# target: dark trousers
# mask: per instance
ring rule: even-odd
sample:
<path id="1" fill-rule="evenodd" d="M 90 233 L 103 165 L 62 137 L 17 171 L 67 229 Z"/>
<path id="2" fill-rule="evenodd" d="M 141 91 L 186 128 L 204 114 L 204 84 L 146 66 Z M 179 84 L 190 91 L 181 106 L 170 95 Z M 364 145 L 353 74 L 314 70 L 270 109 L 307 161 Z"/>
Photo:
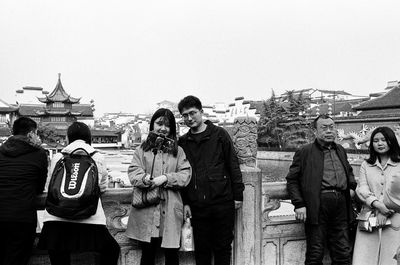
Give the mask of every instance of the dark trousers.
<path id="1" fill-rule="evenodd" d="M 103 248 L 95 251 L 92 251 L 99 254 L 100 265 L 117 265 L 120 253 L 120 249 L 119 245 L 110 234 L 110 240 L 104 243 Z M 71 265 L 71 251 L 55 250 L 48 250 L 50 260 L 52 265 Z"/>
<path id="2" fill-rule="evenodd" d="M 36 233 L 36 223 L 9 222 L 0 222 L 1 231 L 0 240 L 0 265 L 23 265 L 28 264 L 30 258 L 35 237 Z"/>
<path id="3" fill-rule="evenodd" d="M 351 265 L 351 252 L 349 240 L 349 231 L 347 211 L 346 200 L 344 193 L 336 192 L 331 192 L 329 193 L 321 193 L 319 217 L 319 224 L 317 225 L 306 224 L 305 228 L 307 248 L 306 251 L 306 259 L 305 264 L 311 265 L 312 264 L 322 265 L 324 254 L 325 245 L 329 247 L 332 265 Z"/>
<path id="4" fill-rule="evenodd" d="M 214 256 L 214 265 L 230 265 L 231 257 L 231 244 L 233 239 L 234 219 L 235 214 L 234 201 L 205 207 L 191 207 L 192 217 L 192 224 L 194 236 L 195 253 L 196 265 L 211 265 L 212 256 Z"/>
<path id="5" fill-rule="evenodd" d="M 162 238 L 152 238 L 150 243 L 144 242 L 140 243 L 142 251 L 141 261 L 140 264 L 143 265 L 154 265 L 155 263 L 155 258 L 157 250 L 158 249 L 160 248 L 161 244 Z M 165 261 L 165 265 L 179 265 L 179 260 L 178 249 L 174 248 L 164 248 Z"/>

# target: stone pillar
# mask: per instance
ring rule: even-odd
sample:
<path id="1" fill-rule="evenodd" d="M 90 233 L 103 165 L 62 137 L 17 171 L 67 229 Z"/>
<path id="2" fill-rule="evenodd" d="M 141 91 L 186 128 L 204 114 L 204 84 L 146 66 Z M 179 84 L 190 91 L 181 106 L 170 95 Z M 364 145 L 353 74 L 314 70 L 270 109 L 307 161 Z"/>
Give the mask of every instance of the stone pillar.
<path id="1" fill-rule="evenodd" d="M 249 117 L 239 117 L 234 120 L 233 141 L 235 146 L 239 161 L 243 177 L 243 182 L 245 186 L 243 204 L 241 208 L 236 211 L 235 232 L 233 254 L 233 265 L 240 265 L 245 264 L 248 265 L 257 265 L 262 264 L 261 257 L 262 228 L 261 215 L 261 207 L 262 195 L 261 191 L 262 185 L 262 179 L 261 170 L 256 167 L 257 143 L 257 122 L 255 118 Z"/>

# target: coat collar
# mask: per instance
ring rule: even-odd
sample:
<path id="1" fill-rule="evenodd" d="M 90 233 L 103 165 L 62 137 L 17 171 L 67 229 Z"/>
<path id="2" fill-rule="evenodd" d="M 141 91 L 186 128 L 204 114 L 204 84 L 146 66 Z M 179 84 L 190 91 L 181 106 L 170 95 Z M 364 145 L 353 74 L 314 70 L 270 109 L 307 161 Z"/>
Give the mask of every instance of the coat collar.
<path id="1" fill-rule="evenodd" d="M 327 149 L 329 149 L 321 145 L 319 141 L 316 138 L 314 142 L 314 143 L 318 148 L 319 149 L 322 151 Z M 334 142 L 333 141 L 331 145 L 332 149 L 337 150 L 337 144 Z"/>
<path id="2" fill-rule="evenodd" d="M 397 162 L 392 161 L 390 158 L 389 158 L 385 166 L 382 166 L 379 161 L 380 160 L 376 159 L 375 163 L 370 166 L 375 166 L 381 168 L 381 169 L 385 169 L 388 166 L 395 166 L 399 163 Z"/>
<path id="3" fill-rule="evenodd" d="M 207 139 L 209 139 L 211 137 L 211 133 L 213 129 L 215 126 L 211 121 L 207 120 L 206 119 L 205 123 L 207 126 L 205 131 L 201 133 L 204 136 L 199 140 L 201 141 Z M 189 129 L 189 132 L 187 134 L 187 140 L 194 141 L 195 141 L 195 138 L 192 136 L 194 135 Z"/>

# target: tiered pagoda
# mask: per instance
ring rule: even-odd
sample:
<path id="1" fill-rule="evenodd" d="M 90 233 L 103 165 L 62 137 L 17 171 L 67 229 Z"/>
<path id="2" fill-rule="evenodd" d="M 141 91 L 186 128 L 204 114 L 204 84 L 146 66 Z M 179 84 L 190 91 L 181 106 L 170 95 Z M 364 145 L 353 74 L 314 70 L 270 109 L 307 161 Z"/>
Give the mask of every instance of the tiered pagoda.
<path id="1" fill-rule="evenodd" d="M 67 128 L 69 124 L 77 120 L 76 116 L 81 116 L 82 112 L 77 111 L 73 111 L 72 104 L 79 104 L 80 98 L 75 98 L 66 93 L 62 85 L 61 80 L 61 75 L 59 72 L 58 77 L 58 81 L 56 86 L 54 90 L 48 95 L 42 98 L 38 98 L 39 101 L 46 104 L 45 108 L 41 111 L 43 112 L 38 114 L 43 116 L 42 122 L 53 126 L 59 129 Z"/>

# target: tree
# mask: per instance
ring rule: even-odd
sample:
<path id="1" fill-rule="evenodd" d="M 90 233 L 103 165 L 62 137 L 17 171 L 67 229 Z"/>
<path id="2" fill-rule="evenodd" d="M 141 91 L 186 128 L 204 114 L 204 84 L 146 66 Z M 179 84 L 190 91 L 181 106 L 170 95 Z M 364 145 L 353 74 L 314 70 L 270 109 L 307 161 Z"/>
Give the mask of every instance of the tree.
<path id="1" fill-rule="evenodd" d="M 277 102 L 274 91 L 272 89 L 271 97 L 263 103 L 263 111 L 262 111 L 258 126 L 258 141 L 264 145 L 271 147 L 282 147 L 282 143 L 280 135 L 282 134 L 283 130 L 279 125 L 283 118 L 284 108 Z"/>
<path id="2" fill-rule="evenodd" d="M 59 136 L 57 133 L 57 129 L 47 124 L 39 123 L 38 126 L 38 134 L 42 141 L 42 142 L 47 144 L 51 146 L 55 146 L 58 144 L 63 142 L 64 141 L 63 137 Z"/>
<path id="3" fill-rule="evenodd" d="M 282 134 L 282 138 L 283 145 L 287 148 L 298 148 L 307 143 L 311 140 L 313 135 L 311 130 L 310 125 L 303 114 L 309 103 L 303 96 L 301 91 L 298 96 L 295 95 L 293 90 L 291 91 L 287 91 L 287 97 L 285 103 L 286 108 L 285 119 L 280 124 L 284 129 Z"/>
<path id="4" fill-rule="evenodd" d="M 259 121 L 258 132 L 259 143 L 268 147 L 291 148 L 297 148 L 311 141 L 312 137 L 312 130 L 311 130 L 308 122 L 303 115 L 309 103 L 301 92 L 297 97 L 293 91 L 287 91 L 287 96 L 283 100 L 278 102 L 276 99 L 274 91 L 272 90 L 271 98 L 263 103 L 263 110 Z"/>

